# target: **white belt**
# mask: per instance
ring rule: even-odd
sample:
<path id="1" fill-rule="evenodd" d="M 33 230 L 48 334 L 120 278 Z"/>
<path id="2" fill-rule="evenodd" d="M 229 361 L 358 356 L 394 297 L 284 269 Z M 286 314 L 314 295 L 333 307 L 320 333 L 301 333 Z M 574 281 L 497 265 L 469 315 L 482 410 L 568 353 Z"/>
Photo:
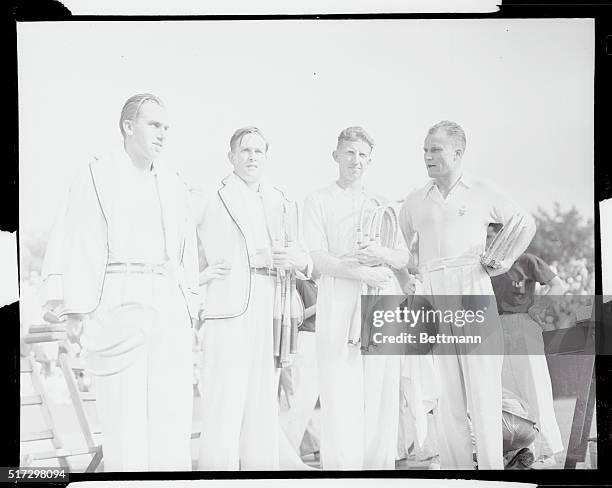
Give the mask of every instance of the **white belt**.
<path id="1" fill-rule="evenodd" d="M 168 267 L 166 263 L 157 264 L 143 263 L 113 262 L 107 264 L 106 273 L 143 274 L 159 274 L 163 275 L 168 273 Z"/>
<path id="2" fill-rule="evenodd" d="M 446 257 L 432 260 L 419 267 L 419 271 L 422 273 L 429 273 L 446 269 L 451 268 L 475 266 L 481 266 L 479 256 L 471 255 L 466 255 L 464 256 Z"/>

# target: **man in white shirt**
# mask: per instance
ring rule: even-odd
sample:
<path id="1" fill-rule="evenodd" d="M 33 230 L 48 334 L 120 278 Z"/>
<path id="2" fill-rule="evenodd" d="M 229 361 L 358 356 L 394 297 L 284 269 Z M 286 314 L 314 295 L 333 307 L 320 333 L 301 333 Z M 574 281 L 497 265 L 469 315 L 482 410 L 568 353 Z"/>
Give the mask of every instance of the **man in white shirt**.
<path id="1" fill-rule="evenodd" d="M 399 356 L 362 356 L 358 345 L 349 345 L 350 326 L 359 303 L 363 282 L 377 290 L 398 291 L 391 268 L 404 268 L 409 260 L 409 252 L 382 248 L 374 245 L 359 249 L 358 229 L 362 205 L 374 196 L 364 188 L 362 179 L 371 159 L 373 140 L 362 127 L 349 127 L 340 133 L 333 157 L 338 166 L 338 180 L 307 197 L 304 209 L 304 231 L 305 239 L 316 268 L 320 274 L 316 324 L 316 341 L 321 407 L 321 428 L 320 449 L 322 469 L 328 470 L 394 469 L 397 438 L 399 397 Z M 344 258 L 348 255 L 358 256 L 357 263 Z"/>
<path id="2" fill-rule="evenodd" d="M 446 295 L 493 295 L 490 276 L 505 273 L 528 245 L 536 231 L 533 219 L 500 190 L 490 183 L 468 177 L 464 172 L 462 163 L 466 142 L 464 131 L 457 123 L 444 120 L 430 129 L 425 140 L 424 157 L 428 174 L 432 179 L 426 186 L 409 194 L 400 211 L 400 225 L 406 240 L 410 243 L 417 234 L 419 270 L 423 278 L 423 293 L 434 297 Z M 441 465 L 441 469 L 473 469 L 472 448 L 468 418 L 469 413 L 476 442 L 478 469 L 503 469 L 501 420 L 502 402 L 501 370 L 503 358 L 500 324 L 495 307 L 491 306 L 487 313 L 487 340 L 492 354 L 468 353 L 438 354 L 433 358 L 439 370 L 440 386 L 440 398 L 435 412 Z M 485 268 L 480 264 L 479 255 L 484 251 L 488 224 L 492 222 L 507 223 L 515 213 L 524 216 L 524 225 L 517 240 L 499 269 Z"/>
<path id="3" fill-rule="evenodd" d="M 169 126 L 165 106 L 159 98 L 150 94 L 138 94 L 126 100 L 119 122 L 124 144 L 112 157 L 95 160 L 85 167 L 71 187 L 66 209 L 49 246 L 45 260 L 46 288 L 58 295 L 46 297 L 66 319 L 68 334 L 80 338 L 87 367 L 93 378 L 93 390 L 97 398 L 97 409 L 102 426 L 105 471 L 132 471 L 191 470 L 190 439 L 192 409 L 191 320 L 197 318 L 199 305 L 196 233 L 190 209 L 188 190 L 177 174 L 159 160 Z"/>
<path id="4" fill-rule="evenodd" d="M 234 172 L 223 180 L 221 186 L 206 205 L 198 229 L 206 265 L 225 264 L 216 278 L 206 285 L 204 306 L 202 383 L 202 431 L 198 469 L 203 470 L 279 470 L 279 419 L 277 395 L 278 378 L 274 355 L 273 325 L 277 269 L 295 271 L 298 279 L 308 278 L 312 270 L 312 260 L 300 245 L 297 234 L 289 246 L 284 244 L 283 211 L 293 205 L 280 190 L 264 182 L 263 177 L 269 143 L 255 126 L 236 130 L 230 141 L 229 159 Z"/>

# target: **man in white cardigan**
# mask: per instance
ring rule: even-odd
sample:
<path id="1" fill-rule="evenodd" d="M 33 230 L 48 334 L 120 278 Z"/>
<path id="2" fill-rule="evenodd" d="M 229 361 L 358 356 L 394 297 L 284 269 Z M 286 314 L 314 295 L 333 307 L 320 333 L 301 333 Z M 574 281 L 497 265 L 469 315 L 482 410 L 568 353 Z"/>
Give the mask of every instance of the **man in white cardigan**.
<path id="1" fill-rule="evenodd" d="M 277 392 L 278 378 L 273 349 L 273 319 L 276 270 L 296 271 L 297 279 L 309 277 L 313 267 L 310 258 L 296 238 L 293 244 L 285 246 L 282 238 L 283 232 L 280 225 L 284 208 L 291 205 L 282 192 L 263 181 L 268 148 L 268 142 L 257 127 L 246 127 L 237 130 L 231 138 L 228 157 L 234 171 L 222 181 L 221 186 L 206 204 L 198 228 L 205 266 L 216 266 L 216 278 L 205 285 L 203 318 L 202 409 L 202 436 L 200 446 L 198 470 L 279 470 L 279 426 Z"/>

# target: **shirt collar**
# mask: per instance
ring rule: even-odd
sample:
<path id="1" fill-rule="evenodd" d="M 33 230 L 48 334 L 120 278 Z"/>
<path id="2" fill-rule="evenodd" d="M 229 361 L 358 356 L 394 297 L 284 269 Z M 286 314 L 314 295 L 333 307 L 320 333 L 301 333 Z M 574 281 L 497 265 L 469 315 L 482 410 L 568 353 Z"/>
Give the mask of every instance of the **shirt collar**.
<path id="1" fill-rule="evenodd" d="M 265 190 L 267 185 L 264 178 L 259 181 L 259 185 L 256 191 L 254 191 L 250 188 L 248 186 L 246 182 L 233 172 L 228 175 L 226 180 L 238 186 L 242 192 L 246 195 L 251 196 L 261 196 Z"/>
<path id="2" fill-rule="evenodd" d="M 334 181 L 331 186 L 336 193 L 339 193 L 344 195 L 355 194 L 359 194 L 368 195 L 367 189 L 365 185 L 362 184 L 361 188 L 358 190 L 351 190 L 345 189 L 343 188 L 339 185 L 337 180 L 334 180 Z"/>
<path id="3" fill-rule="evenodd" d="M 473 186 L 473 178 L 469 174 L 463 173 L 462 174 L 455 186 L 461 185 L 469 189 Z M 437 186 L 435 180 L 431 179 L 424 188 L 423 199 L 425 199 L 433 188 Z"/>
<path id="4" fill-rule="evenodd" d="M 120 161 L 120 168 L 133 174 L 136 174 L 138 171 L 130 157 L 124 149 L 115 154 Z M 153 161 L 149 168 L 150 173 L 157 176 L 160 166 L 159 161 Z"/>

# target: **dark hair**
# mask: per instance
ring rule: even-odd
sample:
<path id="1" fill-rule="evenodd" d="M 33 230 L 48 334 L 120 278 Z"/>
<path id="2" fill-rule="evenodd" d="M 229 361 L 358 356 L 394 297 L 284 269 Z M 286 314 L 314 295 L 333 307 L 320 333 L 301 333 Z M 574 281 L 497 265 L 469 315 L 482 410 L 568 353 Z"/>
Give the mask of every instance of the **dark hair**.
<path id="1" fill-rule="evenodd" d="M 144 103 L 149 102 L 155 103 L 164 108 L 164 104 L 158 96 L 146 93 L 141 94 L 137 94 L 130 97 L 125 103 L 122 109 L 119 124 L 120 130 L 124 138 L 126 134 L 123 127 L 123 122 L 126 120 L 136 120 Z"/>

